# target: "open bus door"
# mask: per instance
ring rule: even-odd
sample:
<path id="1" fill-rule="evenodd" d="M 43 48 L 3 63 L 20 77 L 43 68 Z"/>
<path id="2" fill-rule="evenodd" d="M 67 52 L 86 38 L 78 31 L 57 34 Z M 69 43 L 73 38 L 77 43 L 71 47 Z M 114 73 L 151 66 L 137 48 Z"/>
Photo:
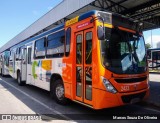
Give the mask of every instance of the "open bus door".
<path id="1" fill-rule="evenodd" d="M 75 86 L 76 86 L 75 93 L 75 97 L 76 101 L 87 104 L 91 106 L 93 105 L 92 96 L 92 29 L 88 29 L 80 32 L 75 33 L 75 37 L 76 53 L 76 61 L 75 59 L 76 64 L 75 69 L 76 69 L 76 73 L 75 82 L 76 82 Z"/>

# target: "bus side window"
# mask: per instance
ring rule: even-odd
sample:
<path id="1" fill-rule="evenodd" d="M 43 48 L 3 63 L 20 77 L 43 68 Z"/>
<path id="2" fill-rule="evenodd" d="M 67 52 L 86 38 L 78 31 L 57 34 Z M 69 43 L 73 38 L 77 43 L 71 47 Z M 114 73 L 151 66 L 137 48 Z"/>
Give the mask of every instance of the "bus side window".
<path id="1" fill-rule="evenodd" d="M 147 59 L 151 59 L 151 51 L 147 51 Z"/>
<path id="2" fill-rule="evenodd" d="M 35 56 L 34 54 L 35 58 L 44 58 L 45 56 L 45 54 L 46 50 L 45 52 L 46 48 L 44 45 L 46 40 L 44 39 L 46 38 L 42 38 L 36 41 L 35 42 Z"/>
<path id="3" fill-rule="evenodd" d="M 16 61 L 20 60 L 19 59 L 20 48 L 17 48 L 16 51 Z"/>
<path id="4" fill-rule="evenodd" d="M 0 62 L 2 62 L 2 56 L 0 56 Z"/>
<path id="5" fill-rule="evenodd" d="M 152 60 L 160 60 L 160 51 L 155 51 L 153 52 L 152 53 Z"/>
<path id="6" fill-rule="evenodd" d="M 67 56 L 69 56 L 70 52 L 70 48 L 71 36 L 71 28 L 69 27 L 66 31 L 66 40 L 65 51 L 66 49 L 65 54 Z"/>
<path id="7" fill-rule="evenodd" d="M 9 61 L 12 61 L 12 53 L 13 55 L 12 50 L 9 58 Z"/>
<path id="8" fill-rule="evenodd" d="M 26 48 L 23 48 L 22 51 L 22 63 L 25 64 L 26 64 Z"/>
<path id="9" fill-rule="evenodd" d="M 152 52 L 152 60 L 157 60 L 157 53 L 156 52 Z"/>
<path id="10" fill-rule="evenodd" d="M 8 52 L 5 52 L 4 57 L 4 62 L 6 66 L 9 66 L 9 60 L 10 52 L 6 51 Z"/>
<path id="11" fill-rule="evenodd" d="M 47 54 L 46 56 L 47 58 L 60 57 L 64 56 L 64 50 L 65 36 L 65 31 L 63 30 L 58 32 L 57 32 L 48 36 L 47 41 L 47 49 L 46 54 Z"/>
<path id="12" fill-rule="evenodd" d="M 158 51 L 157 54 L 157 60 L 160 60 L 160 51 Z"/>
<path id="13" fill-rule="evenodd" d="M 32 63 L 31 60 L 32 48 L 28 48 L 28 64 L 31 64 Z"/>
<path id="14" fill-rule="evenodd" d="M 23 47 L 19 48 L 19 57 L 18 57 L 20 61 L 22 58 L 22 48 Z"/>

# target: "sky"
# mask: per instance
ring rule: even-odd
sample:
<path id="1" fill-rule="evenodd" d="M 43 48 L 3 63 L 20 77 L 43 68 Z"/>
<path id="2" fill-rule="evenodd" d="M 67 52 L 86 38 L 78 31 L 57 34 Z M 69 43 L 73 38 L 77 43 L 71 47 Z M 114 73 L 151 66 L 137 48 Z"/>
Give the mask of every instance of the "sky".
<path id="1" fill-rule="evenodd" d="M 1 47 L 21 32 L 28 27 L 42 16 L 48 12 L 54 7 L 64 0 L 0 0 L 0 38 L 0 47 Z"/>
<path id="2" fill-rule="evenodd" d="M 0 47 L 1 47 L 25 29 L 49 11 L 58 4 L 64 0 L 0 0 L 0 41 Z M 151 35 L 151 31 L 146 31 L 144 32 L 144 36 L 146 43 L 150 43 L 152 47 L 152 48 L 156 48 L 157 42 L 160 42 L 160 29 L 154 29 L 156 30 L 152 30 L 152 37 Z M 151 43 L 151 38 L 152 40 L 153 43 Z"/>
<path id="3" fill-rule="evenodd" d="M 157 48 L 157 43 L 160 42 L 160 28 L 156 29 L 147 31 L 145 31 L 143 33 L 145 40 L 145 42 L 151 44 L 152 48 Z"/>

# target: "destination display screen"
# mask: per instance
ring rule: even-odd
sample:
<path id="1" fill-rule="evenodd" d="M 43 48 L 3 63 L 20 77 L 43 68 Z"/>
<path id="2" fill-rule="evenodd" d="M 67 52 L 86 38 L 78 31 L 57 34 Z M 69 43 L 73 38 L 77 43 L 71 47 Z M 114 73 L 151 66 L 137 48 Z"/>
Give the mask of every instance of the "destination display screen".
<path id="1" fill-rule="evenodd" d="M 118 14 L 106 12 L 98 12 L 97 16 L 98 15 L 102 17 L 103 17 L 105 23 L 108 23 L 114 25 L 112 26 L 117 26 L 118 28 L 118 26 L 133 30 L 138 31 L 139 31 L 138 23 L 134 20 L 130 18 L 128 18 L 124 16 Z"/>

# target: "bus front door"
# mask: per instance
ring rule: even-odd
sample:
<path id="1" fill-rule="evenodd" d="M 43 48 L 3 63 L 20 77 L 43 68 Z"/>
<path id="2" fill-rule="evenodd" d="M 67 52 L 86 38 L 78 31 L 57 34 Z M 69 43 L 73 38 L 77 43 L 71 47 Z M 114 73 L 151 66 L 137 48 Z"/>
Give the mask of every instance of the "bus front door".
<path id="1" fill-rule="evenodd" d="M 75 65 L 76 73 L 76 82 L 75 87 L 76 85 L 75 94 L 75 98 L 77 101 L 90 105 L 91 107 L 93 103 L 92 98 L 92 29 L 88 29 L 80 32 L 75 33 L 76 52 L 76 67 Z"/>

